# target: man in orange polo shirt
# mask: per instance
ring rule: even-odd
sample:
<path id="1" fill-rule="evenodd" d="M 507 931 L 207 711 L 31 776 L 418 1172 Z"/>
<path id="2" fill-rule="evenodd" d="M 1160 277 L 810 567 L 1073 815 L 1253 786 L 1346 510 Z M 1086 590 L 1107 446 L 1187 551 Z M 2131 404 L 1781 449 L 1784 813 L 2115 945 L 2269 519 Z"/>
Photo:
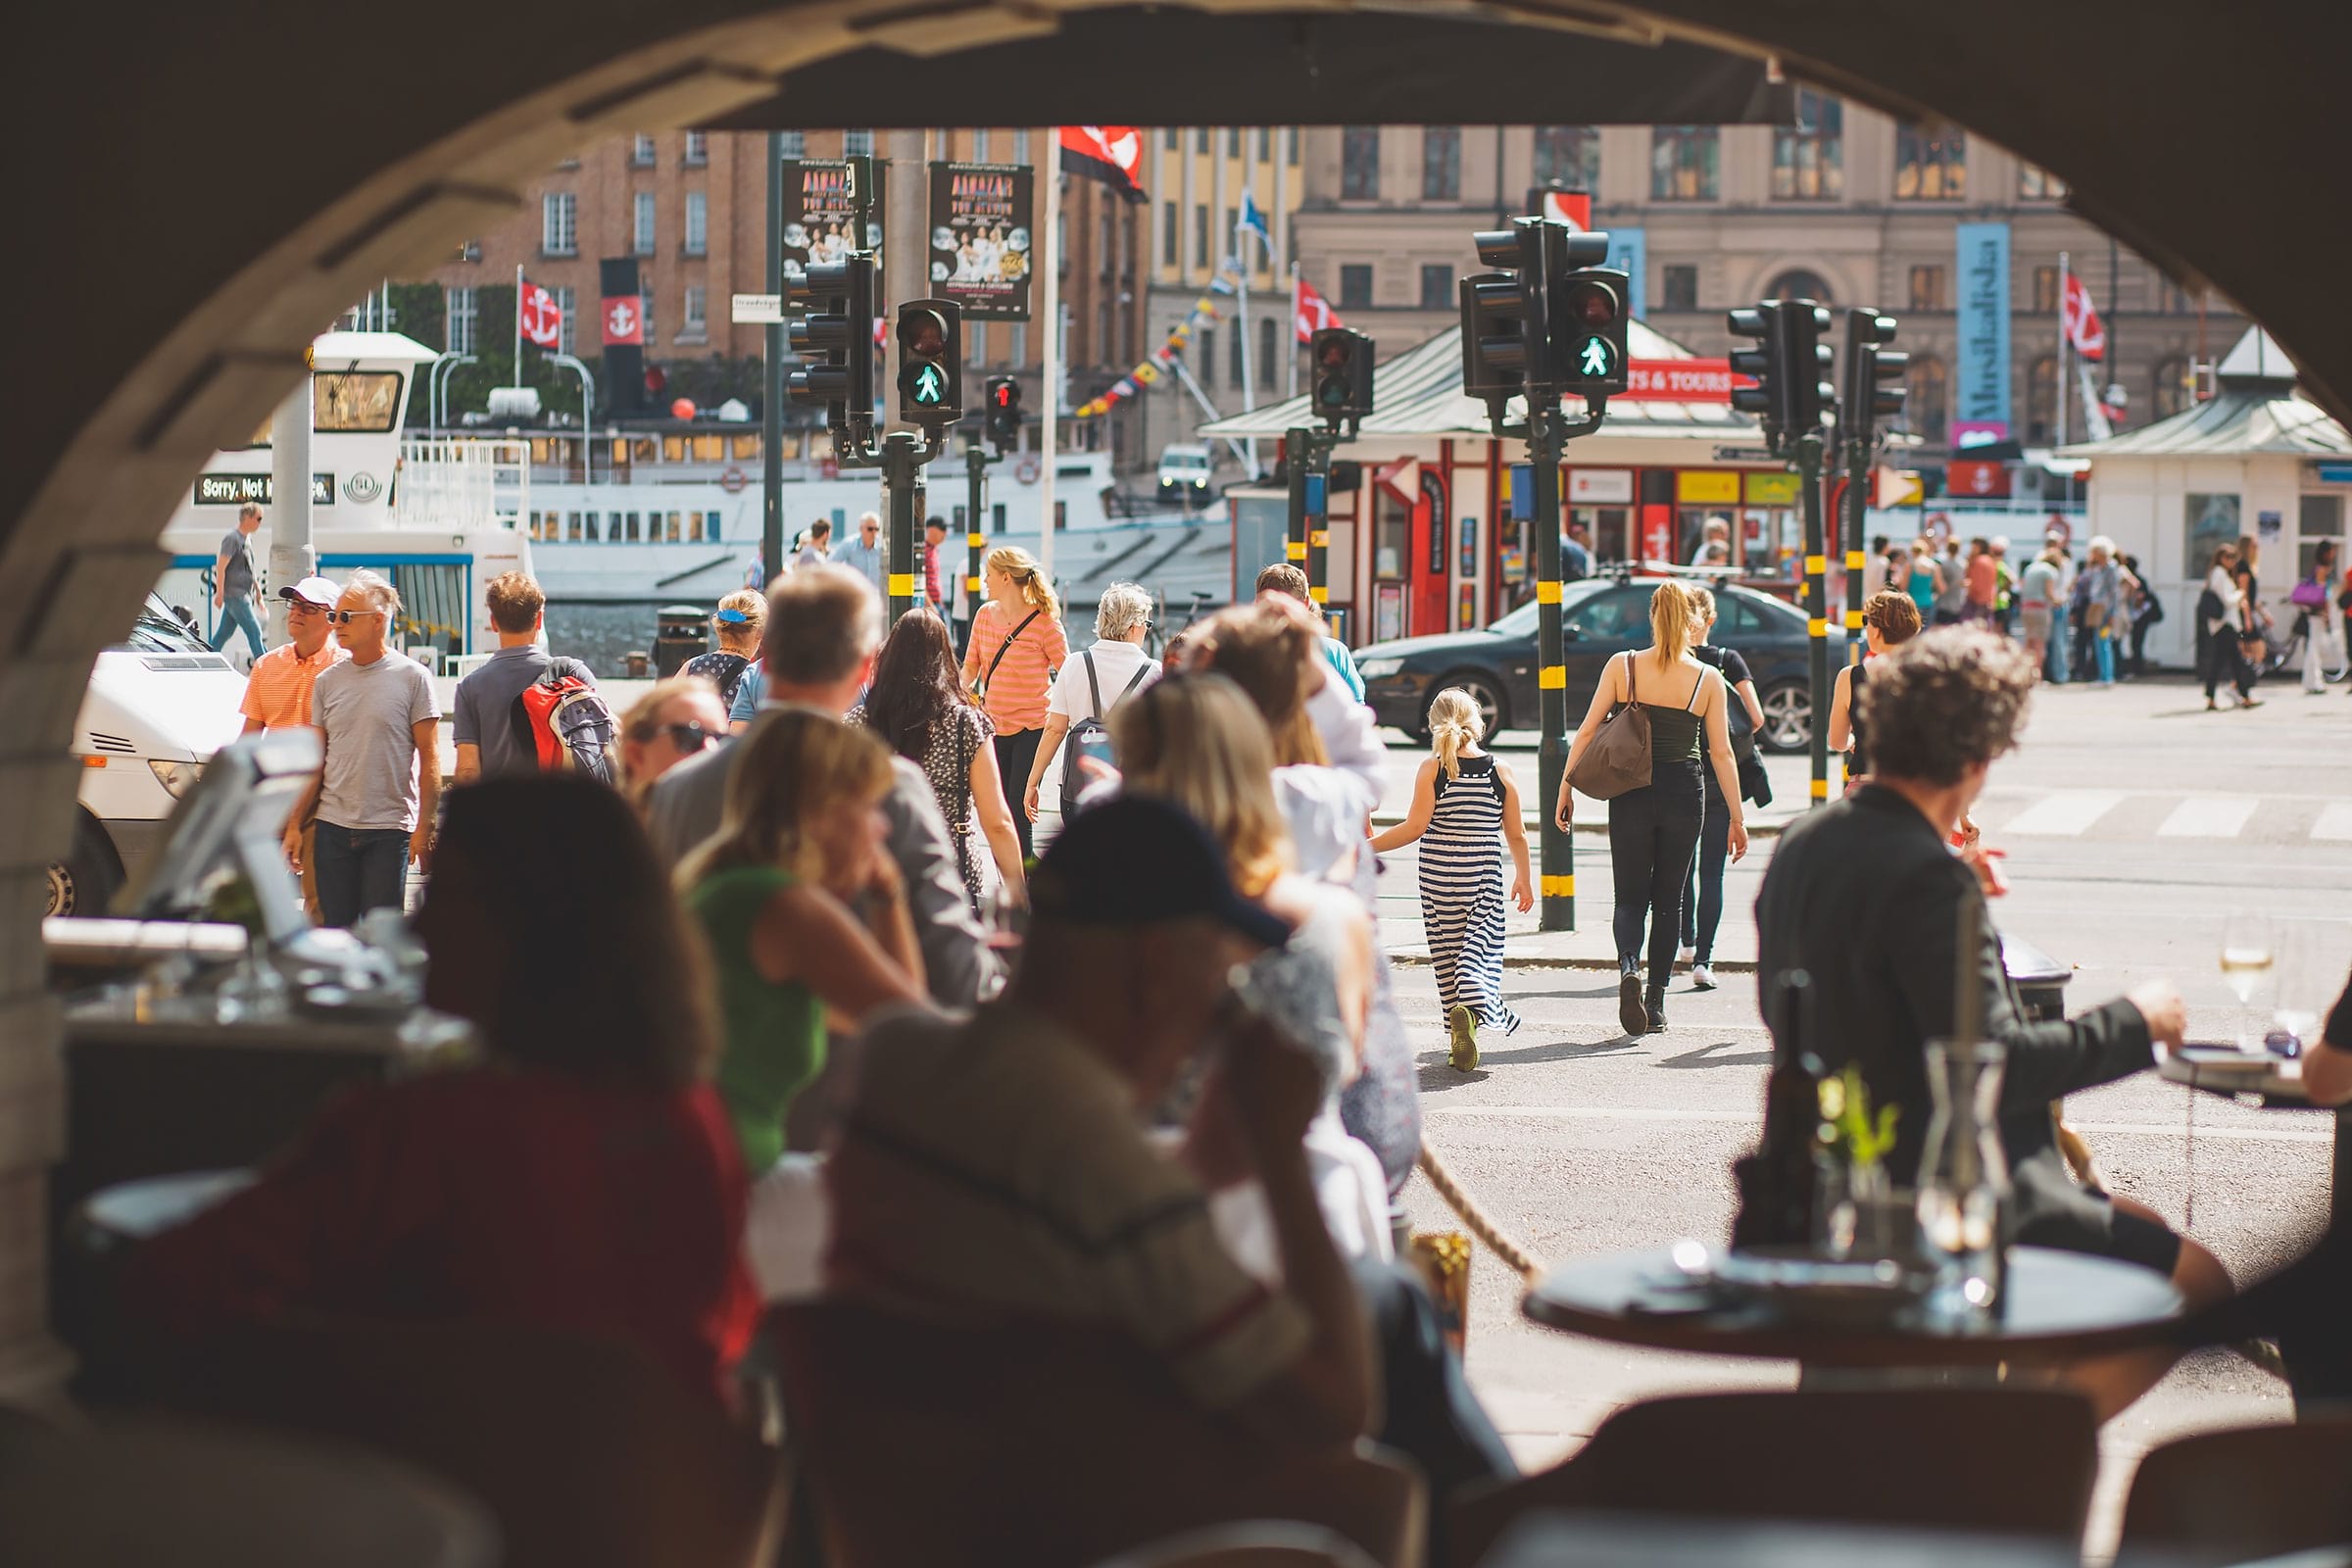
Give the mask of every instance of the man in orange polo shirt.
<path id="1" fill-rule="evenodd" d="M 240 710 L 244 717 L 243 734 L 312 725 L 312 691 L 317 674 L 349 655 L 336 642 L 325 612 L 335 604 L 340 591 L 330 580 L 315 575 L 280 589 L 278 596 L 287 603 L 287 623 L 291 641 L 268 652 L 253 662 Z M 314 874 L 314 828 L 306 823 L 302 841 L 301 867 L 306 903 L 315 920 L 318 914 Z"/>

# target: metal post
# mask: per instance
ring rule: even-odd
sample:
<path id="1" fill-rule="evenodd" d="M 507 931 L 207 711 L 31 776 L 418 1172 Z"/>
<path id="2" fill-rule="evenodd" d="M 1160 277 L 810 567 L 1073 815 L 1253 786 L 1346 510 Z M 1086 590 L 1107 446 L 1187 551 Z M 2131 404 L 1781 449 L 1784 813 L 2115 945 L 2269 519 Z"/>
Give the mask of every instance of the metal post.
<path id="1" fill-rule="evenodd" d="M 1865 538 L 1868 484 L 1873 453 L 1869 445 L 1856 440 L 1846 445 L 1846 478 L 1840 521 L 1841 542 L 1846 569 L 1846 604 L 1845 626 L 1848 663 L 1859 664 L 1866 650 L 1862 627 L 1863 582 L 1869 565 Z"/>
<path id="2" fill-rule="evenodd" d="M 986 495 L 985 475 L 990 460 L 978 441 L 966 445 L 965 460 L 967 474 L 967 568 L 964 587 L 967 614 L 975 612 L 982 596 L 982 559 L 987 537 L 983 514 Z"/>
<path id="3" fill-rule="evenodd" d="M 1308 581 L 1310 601 L 1320 612 L 1328 605 L 1329 481 L 1333 441 L 1329 437 L 1310 443 L 1305 506 L 1306 555 L 1304 566 Z"/>
<path id="4" fill-rule="evenodd" d="M 307 369 L 275 414 L 271 433 L 271 504 L 270 510 L 271 540 L 268 556 L 267 641 L 273 647 L 287 639 L 286 604 L 275 591 L 316 573 L 317 560 L 313 544 L 311 494 L 313 394 L 312 377 Z"/>
<path id="5" fill-rule="evenodd" d="M 1832 697 L 1826 595 L 1826 548 L 1821 482 L 1823 441 L 1818 431 L 1798 437 L 1796 450 L 1805 531 L 1806 611 L 1809 623 L 1811 803 L 1818 805 L 1829 799 L 1827 722 Z"/>
<path id="6" fill-rule="evenodd" d="M 1285 444 L 1288 513 L 1285 560 L 1305 569 L 1308 553 L 1308 527 L 1309 431 L 1303 427 L 1293 427 L 1286 431 Z"/>
<path id="7" fill-rule="evenodd" d="M 1562 611 L 1559 471 L 1566 437 L 1555 399 L 1530 394 L 1527 429 L 1532 485 L 1532 512 L 1536 538 L 1541 744 L 1538 798 L 1541 803 L 1540 928 L 1547 931 L 1575 929 L 1573 834 L 1558 825 L 1557 808 L 1566 772 L 1568 732 Z"/>
<path id="8" fill-rule="evenodd" d="M 923 439 L 912 430 L 889 431 L 881 444 L 882 470 L 888 498 L 889 573 L 887 578 L 889 619 L 894 623 L 918 602 L 917 573 L 910 569 L 917 558 L 916 480 L 923 458 Z"/>
<path id="9" fill-rule="evenodd" d="M 781 574 L 784 543 L 781 444 L 785 378 L 784 368 L 785 328 L 780 319 L 763 328 L 762 470 L 762 504 L 760 559 L 762 584 L 772 582 Z M 764 290 L 777 296 L 782 294 L 783 259 L 780 220 L 783 204 L 783 141 L 781 132 L 770 132 L 766 139 L 766 243 Z"/>
<path id="10" fill-rule="evenodd" d="M 1040 227 L 1044 236 L 1042 288 L 1039 315 L 1045 339 L 1041 351 L 1041 399 L 1038 457 L 1040 467 L 1037 494 L 1040 535 L 1036 558 L 1049 582 L 1053 577 L 1058 428 L 1063 373 L 1063 347 L 1060 329 L 1060 271 L 1063 244 L 1062 197 L 1059 143 L 1061 127 L 1048 127 L 1048 166 L 1042 172 L 1044 199 Z"/>

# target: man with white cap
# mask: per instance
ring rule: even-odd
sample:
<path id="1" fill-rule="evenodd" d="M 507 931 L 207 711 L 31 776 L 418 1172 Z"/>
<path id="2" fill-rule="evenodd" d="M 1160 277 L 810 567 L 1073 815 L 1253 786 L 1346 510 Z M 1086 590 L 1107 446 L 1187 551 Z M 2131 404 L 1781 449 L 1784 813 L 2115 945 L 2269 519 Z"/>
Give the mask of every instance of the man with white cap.
<path id="1" fill-rule="evenodd" d="M 278 597 L 286 602 L 289 642 L 264 654 L 252 664 L 240 710 L 244 719 L 243 733 L 311 726 L 314 680 L 319 672 L 350 656 L 338 644 L 327 616 L 341 590 L 329 580 L 315 574 L 278 590 Z M 306 901 L 315 919 L 318 915 L 314 875 L 315 826 L 306 820 L 303 827 L 300 860 Z"/>

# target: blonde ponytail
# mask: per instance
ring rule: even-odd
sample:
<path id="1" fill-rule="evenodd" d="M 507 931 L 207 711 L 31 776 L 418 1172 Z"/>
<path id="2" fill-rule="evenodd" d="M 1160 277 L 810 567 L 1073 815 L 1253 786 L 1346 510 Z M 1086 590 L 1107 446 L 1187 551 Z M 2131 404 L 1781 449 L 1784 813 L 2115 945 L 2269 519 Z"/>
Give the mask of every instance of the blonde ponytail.
<path id="1" fill-rule="evenodd" d="M 1662 582 L 1654 591 L 1649 605 L 1655 654 L 1661 667 L 1669 667 L 1678 662 L 1693 644 L 1697 616 L 1691 595 L 1681 582 Z"/>
<path id="2" fill-rule="evenodd" d="M 1440 692 L 1433 701 L 1429 712 L 1434 752 L 1450 780 L 1460 776 L 1459 756 L 1465 747 L 1477 744 L 1483 737 L 1483 718 L 1474 698 L 1461 688 L 1448 688 Z"/>
<path id="3" fill-rule="evenodd" d="M 1002 572 L 1010 577 L 1019 589 L 1024 600 L 1033 610 L 1043 612 L 1049 619 L 1059 621 L 1062 617 L 1060 603 L 1052 585 L 1045 576 L 1039 564 L 1027 551 L 1011 546 L 1002 546 L 990 552 L 984 563 L 984 572 Z"/>

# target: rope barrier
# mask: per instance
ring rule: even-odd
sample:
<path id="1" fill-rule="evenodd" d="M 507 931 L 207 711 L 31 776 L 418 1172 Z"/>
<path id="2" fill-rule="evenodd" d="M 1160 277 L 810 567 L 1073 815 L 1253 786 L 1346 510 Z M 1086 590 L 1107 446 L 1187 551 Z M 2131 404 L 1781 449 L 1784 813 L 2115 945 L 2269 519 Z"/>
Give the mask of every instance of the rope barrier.
<path id="1" fill-rule="evenodd" d="M 1426 1138 L 1421 1147 L 1417 1167 L 1477 1239 L 1493 1250 L 1501 1261 L 1531 1282 L 1545 1270 L 1545 1265 L 1493 1219 L 1455 1178 Z"/>

